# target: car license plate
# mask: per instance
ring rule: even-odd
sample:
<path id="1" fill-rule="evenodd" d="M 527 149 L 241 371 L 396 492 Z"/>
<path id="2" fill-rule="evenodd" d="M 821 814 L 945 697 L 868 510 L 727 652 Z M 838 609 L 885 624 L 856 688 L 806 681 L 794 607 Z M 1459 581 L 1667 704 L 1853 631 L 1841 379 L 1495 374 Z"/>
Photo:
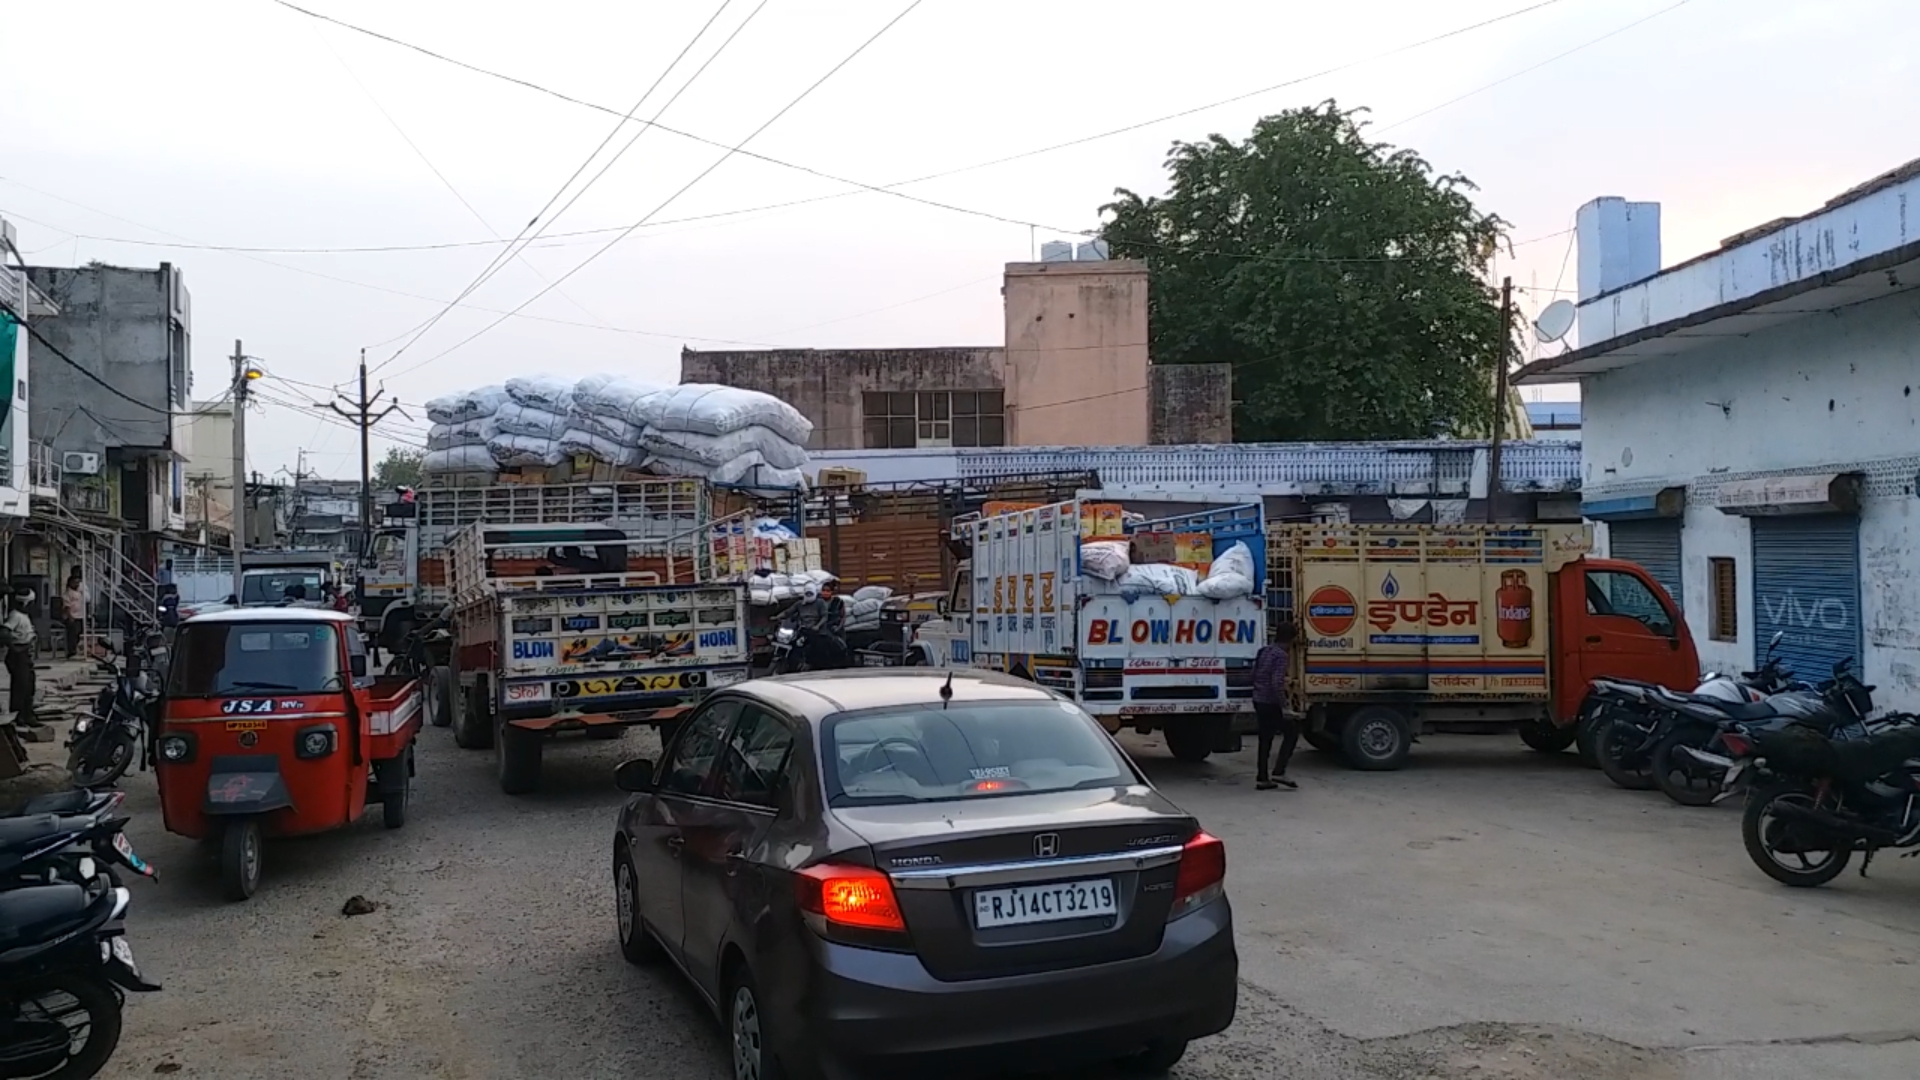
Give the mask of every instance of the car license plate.
<path id="1" fill-rule="evenodd" d="M 1117 892 L 1112 879 L 1090 879 L 1033 886 L 977 890 L 974 895 L 975 920 L 977 928 L 984 929 L 1117 915 Z"/>

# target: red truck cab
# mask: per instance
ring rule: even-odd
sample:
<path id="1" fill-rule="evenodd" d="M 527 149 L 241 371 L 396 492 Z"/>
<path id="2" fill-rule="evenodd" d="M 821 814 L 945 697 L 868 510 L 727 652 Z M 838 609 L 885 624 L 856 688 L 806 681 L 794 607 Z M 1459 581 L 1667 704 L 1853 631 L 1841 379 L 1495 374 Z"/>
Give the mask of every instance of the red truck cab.
<path id="1" fill-rule="evenodd" d="M 1550 619 L 1554 692 L 1552 704 L 1553 720 L 1563 726 L 1575 722 L 1592 679 L 1603 677 L 1627 678 L 1687 691 L 1699 683 L 1701 671 L 1697 648 L 1673 597 L 1639 565 L 1619 560 L 1585 557 L 1568 563 L 1552 576 Z"/>

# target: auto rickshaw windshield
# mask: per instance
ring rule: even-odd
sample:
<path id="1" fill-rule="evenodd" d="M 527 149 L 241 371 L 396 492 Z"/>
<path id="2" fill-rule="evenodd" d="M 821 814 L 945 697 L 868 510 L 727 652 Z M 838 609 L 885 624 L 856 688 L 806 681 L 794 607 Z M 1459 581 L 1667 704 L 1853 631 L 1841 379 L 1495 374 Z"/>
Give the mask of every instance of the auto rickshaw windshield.
<path id="1" fill-rule="evenodd" d="M 339 660 L 339 644 L 334 626 L 312 622 L 213 622 L 182 625 L 172 661 L 169 696 L 206 698 L 260 693 L 309 694 L 339 691 L 347 684 Z"/>

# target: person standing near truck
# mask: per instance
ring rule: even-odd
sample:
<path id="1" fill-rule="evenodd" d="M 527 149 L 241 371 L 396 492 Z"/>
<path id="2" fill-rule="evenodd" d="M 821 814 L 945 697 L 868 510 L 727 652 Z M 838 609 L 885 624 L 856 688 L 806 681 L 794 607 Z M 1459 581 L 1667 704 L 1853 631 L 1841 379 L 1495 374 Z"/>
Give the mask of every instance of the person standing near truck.
<path id="1" fill-rule="evenodd" d="M 1297 783 L 1287 776 L 1287 769 L 1299 738 L 1298 724 L 1286 711 L 1290 650 L 1295 634 L 1294 625 L 1289 617 L 1278 622 L 1269 633 L 1269 640 L 1256 656 L 1253 671 L 1253 700 L 1257 724 L 1257 754 L 1256 789 L 1273 790 L 1280 786 L 1297 790 Z M 1282 737 L 1277 757 L 1272 754 L 1275 735 Z"/>

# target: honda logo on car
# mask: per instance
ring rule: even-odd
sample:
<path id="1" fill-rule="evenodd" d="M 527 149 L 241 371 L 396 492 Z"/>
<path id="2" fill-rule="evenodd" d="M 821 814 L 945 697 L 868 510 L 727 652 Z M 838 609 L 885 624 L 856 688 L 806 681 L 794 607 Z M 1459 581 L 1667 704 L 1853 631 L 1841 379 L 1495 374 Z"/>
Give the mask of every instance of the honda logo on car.
<path id="1" fill-rule="evenodd" d="M 554 642 L 549 640 L 517 640 L 512 643 L 512 656 L 514 660 L 551 660 L 555 655 L 556 648 Z"/>
<path id="2" fill-rule="evenodd" d="M 1043 859 L 1052 858 L 1059 856 L 1060 838 L 1059 833 L 1044 833 L 1035 835 L 1033 844 L 1035 857 Z"/>
<path id="3" fill-rule="evenodd" d="M 1134 619 L 1123 637 L 1121 619 L 1091 619 L 1087 625 L 1087 645 L 1123 644 L 1130 641 L 1134 644 L 1209 644 L 1217 638 L 1221 644 L 1251 644 L 1261 641 L 1257 619 L 1229 619 L 1217 620 L 1209 619 Z"/>

